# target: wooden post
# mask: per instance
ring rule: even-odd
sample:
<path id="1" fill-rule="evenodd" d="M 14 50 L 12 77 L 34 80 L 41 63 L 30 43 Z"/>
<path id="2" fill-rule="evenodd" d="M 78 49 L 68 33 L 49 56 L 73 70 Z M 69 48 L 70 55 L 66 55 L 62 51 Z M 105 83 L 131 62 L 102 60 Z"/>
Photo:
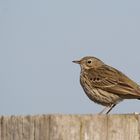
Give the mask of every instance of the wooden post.
<path id="1" fill-rule="evenodd" d="M 0 140 L 140 140 L 140 116 L 138 115 L 133 114 L 130 114 L 126 115 L 47 115 L 25 116 L 4 116 L 0 117 Z"/>

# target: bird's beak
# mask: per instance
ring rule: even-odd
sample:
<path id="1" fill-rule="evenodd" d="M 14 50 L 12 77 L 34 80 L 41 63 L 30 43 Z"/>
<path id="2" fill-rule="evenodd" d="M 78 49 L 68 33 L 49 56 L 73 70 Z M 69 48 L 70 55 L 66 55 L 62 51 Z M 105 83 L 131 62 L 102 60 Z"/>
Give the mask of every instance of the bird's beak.
<path id="1" fill-rule="evenodd" d="M 72 61 L 73 63 L 80 64 L 80 61 L 79 60 L 76 60 Z"/>

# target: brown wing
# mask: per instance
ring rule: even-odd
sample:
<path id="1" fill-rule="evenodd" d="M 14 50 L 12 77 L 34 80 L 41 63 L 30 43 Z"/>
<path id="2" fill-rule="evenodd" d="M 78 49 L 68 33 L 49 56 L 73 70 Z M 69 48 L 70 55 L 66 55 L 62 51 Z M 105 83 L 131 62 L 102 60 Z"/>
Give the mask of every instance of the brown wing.
<path id="1" fill-rule="evenodd" d="M 102 89 L 106 91 L 108 91 L 112 93 L 117 94 L 120 96 L 126 96 L 127 94 L 127 98 L 136 98 L 140 97 L 140 89 L 138 85 L 133 81 L 126 76 L 124 74 L 117 70 L 109 66 L 105 65 L 97 69 L 92 69 L 88 70 L 87 74 L 87 78 L 91 81 L 93 87 Z"/>

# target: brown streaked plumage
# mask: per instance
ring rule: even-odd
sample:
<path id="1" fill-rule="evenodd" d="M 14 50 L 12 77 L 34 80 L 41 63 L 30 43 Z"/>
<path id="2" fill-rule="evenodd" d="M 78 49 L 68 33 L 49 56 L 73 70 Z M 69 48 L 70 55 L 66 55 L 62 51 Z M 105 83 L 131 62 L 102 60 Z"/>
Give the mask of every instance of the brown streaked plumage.
<path id="1" fill-rule="evenodd" d="M 111 111 L 113 107 L 121 101 L 125 99 L 140 99 L 140 89 L 139 85 L 125 75 L 123 73 L 112 67 L 107 65 L 99 59 L 95 57 L 87 56 L 78 61 L 72 61 L 75 63 L 79 64 L 81 68 L 80 81 L 82 87 L 89 98 L 96 103 L 100 104 L 107 107 L 102 111 L 101 110 L 100 114 L 104 112 L 107 108 L 108 109 L 106 113 L 107 114 Z"/>

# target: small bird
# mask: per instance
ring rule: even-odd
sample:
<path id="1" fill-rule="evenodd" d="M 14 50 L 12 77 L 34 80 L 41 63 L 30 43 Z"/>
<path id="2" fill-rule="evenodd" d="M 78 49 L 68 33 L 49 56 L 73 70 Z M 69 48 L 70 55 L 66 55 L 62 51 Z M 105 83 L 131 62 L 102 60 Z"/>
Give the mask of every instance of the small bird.
<path id="1" fill-rule="evenodd" d="M 102 113 L 108 114 L 117 104 L 125 99 L 140 99 L 140 86 L 135 82 L 118 70 L 110 66 L 105 64 L 104 62 L 99 59 L 95 57 L 90 56 L 86 56 L 88 57 L 85 57 L 80 60 L 73 61 L 74 63 L 79 64 L 81 68 L 80 79 L 80 83 L 87 96 L 93 101 L 98 104 L 105 106 L 105 108 L 98 114 L 104 114 Z"/>

